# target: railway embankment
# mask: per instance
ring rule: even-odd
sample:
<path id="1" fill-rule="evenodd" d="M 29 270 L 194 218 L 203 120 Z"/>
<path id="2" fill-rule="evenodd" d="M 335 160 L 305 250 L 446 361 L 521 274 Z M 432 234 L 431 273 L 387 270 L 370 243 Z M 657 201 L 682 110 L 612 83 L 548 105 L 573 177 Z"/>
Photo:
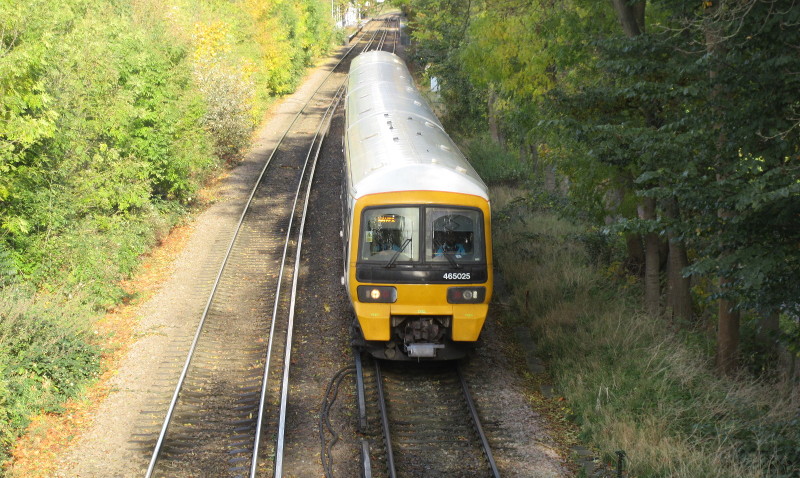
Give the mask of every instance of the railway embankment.
<path id="1" fill-rule="evenodd" d="M 141 289 L 130 284 L 133 274 L 147 275 L 162 266 L 159 259 L 143 260 L 159 243 L 171 247 L 185 236 L 185 227 L 169 232 L 218 198 L 203 196 L 202 187 L 241 161 L 241 151 L 249 145 L 254 128 L 277 97 L 295 89 L 309 66 L 339 40 L 315 2 L 299 2 L 259 16 L 233 3 L 222 8 L 179 0 L 168 3 L 148 1 L 121 4 L 104 0 L 5 2 L 0 7 L 0 116 L 3 124 L 0 136 L 0 334 L 0 462 L 5 462 L 16 439 L 33 422 L 32 437 L 37 440 L 51 433 L 42 423 L 49 416 L 63 411 L 68 400 L 89 401 L 85 389 L 109 373 L 108 361 L 124 352 L 130 326 L 113 327 L 107 314 L 140 300 Z M 264 24 L 281 18 L 286 28 L 300 28 L 305 34 L 288 39 Z M 260 9 L 266 2 L 252 2 L 249 7 Z M 121 322 L 136 320 L 128 315 Z"/>
<path id="2" fill-rule="evenodd" d="M 593 476 L 615 476 L 620 461 L 627 476 L 768 476 L 797 472 L 800 435 L 791 389 L 781 382 L 742 374 L 734 378 L 719 378 L 707 358 L 711 340 L 705 330 L 682 328 L 668 319 L 648 317 L 639 304 L 641 281 L 622 269 L 614 240 L 563 215 L 563 199 L 535 188 L 503 185 L 492 188 L 497 268 L 503 279 L 498 298 L 499 322 L 518 343 L 520 360 L 531 376 L 532 394 L 551 405 L 553 423 L 563 420 L 575 427 L 561 434 L 577 463 Z"/>

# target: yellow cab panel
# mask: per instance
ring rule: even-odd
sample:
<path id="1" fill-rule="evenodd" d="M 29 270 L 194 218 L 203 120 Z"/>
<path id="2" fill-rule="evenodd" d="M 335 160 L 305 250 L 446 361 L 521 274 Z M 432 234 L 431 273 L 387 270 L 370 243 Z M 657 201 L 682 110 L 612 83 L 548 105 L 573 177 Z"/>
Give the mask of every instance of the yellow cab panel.
<path id="1" fill-rule="evenodd" d="M 482 198 L 468 195 L 427 191 L 378 194 L 365 197 L 357 202 L 353 212 L 348 271 L 349 291 L 364 339 L 368 341 L 409 340 L 401 330 L 391 330 L 402 323 L 407 329 L 416 317 L 431 319 L 424 322 L 449 341 L 472 342 L 478 339 L 485 320 L 492 291 L 491 235 L 488 202 Z"/>

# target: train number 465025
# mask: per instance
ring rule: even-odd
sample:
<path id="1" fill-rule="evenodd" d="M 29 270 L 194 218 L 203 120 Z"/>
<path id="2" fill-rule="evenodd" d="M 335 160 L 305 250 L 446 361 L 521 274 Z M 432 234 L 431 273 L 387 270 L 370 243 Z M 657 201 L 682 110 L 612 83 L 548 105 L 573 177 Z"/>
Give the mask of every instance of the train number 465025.
<path id="1" fill-rule="evenodd" d="M 466 272 L 462 273 L 445 273 L 442 277 L 446 280 L 469 280 L 470 278 L 470 274 L 469 272 Z"/>

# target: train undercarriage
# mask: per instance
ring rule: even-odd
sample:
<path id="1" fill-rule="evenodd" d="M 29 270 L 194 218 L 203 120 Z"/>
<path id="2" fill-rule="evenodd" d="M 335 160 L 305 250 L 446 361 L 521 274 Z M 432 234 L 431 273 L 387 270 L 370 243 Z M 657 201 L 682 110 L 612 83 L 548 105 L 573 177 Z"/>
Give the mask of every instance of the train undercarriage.
<path id="1" fill-rule="evenodd" d="M 454 342 L 451 338 L 452 316 L 391 316 L 391 339 L 387 341 L 366 341 L 355 318 L 353 324 L 353 345 L 378 359 L 419 361 L 426 360 L 457 360 L 465 357 L 474 345 L 474 342 Z"/>

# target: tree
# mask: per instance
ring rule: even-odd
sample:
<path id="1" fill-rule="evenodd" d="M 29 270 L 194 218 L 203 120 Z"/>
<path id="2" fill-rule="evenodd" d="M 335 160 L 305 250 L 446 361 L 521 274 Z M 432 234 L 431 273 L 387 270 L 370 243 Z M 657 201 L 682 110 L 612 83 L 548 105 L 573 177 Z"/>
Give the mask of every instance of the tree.
<path id="1" fill-rule="evenodd" d="M 442 80 L 448 115 L 458 124 L 469 123 L 471 117 L 480 117 L 485 129 L 490 117 L 502 139 L 523 151 L 542 150 L 537 160 L 555 166 L 570 179 L 572 203 L 599 222 L 613 217 L 611 229 L 625 236 L 634 257 L 647 236 L 645 281 L 648 309 L 655 312 L 661 302 L 659 249 L 668 240 L 667 309 L 672 316 L 690 320 L 693 300 L 689 289 L 691 277 L 722 278 L 710 295 L 718 303 L 720 370 L 730 370 L 735 361 L 738 310 L 750 310 L 765 314 L 796 313 L 800 291 L 800 227 L 796 227 L 800 216 L 800 55 L 800 10 L 793 1 L 759 0 L 701 2 L 612 0 L 611 5 L 587 0 L 549 0 L 457 3 L 440 0 L 408 0 L 414 12 L 418 52 Z"/>

